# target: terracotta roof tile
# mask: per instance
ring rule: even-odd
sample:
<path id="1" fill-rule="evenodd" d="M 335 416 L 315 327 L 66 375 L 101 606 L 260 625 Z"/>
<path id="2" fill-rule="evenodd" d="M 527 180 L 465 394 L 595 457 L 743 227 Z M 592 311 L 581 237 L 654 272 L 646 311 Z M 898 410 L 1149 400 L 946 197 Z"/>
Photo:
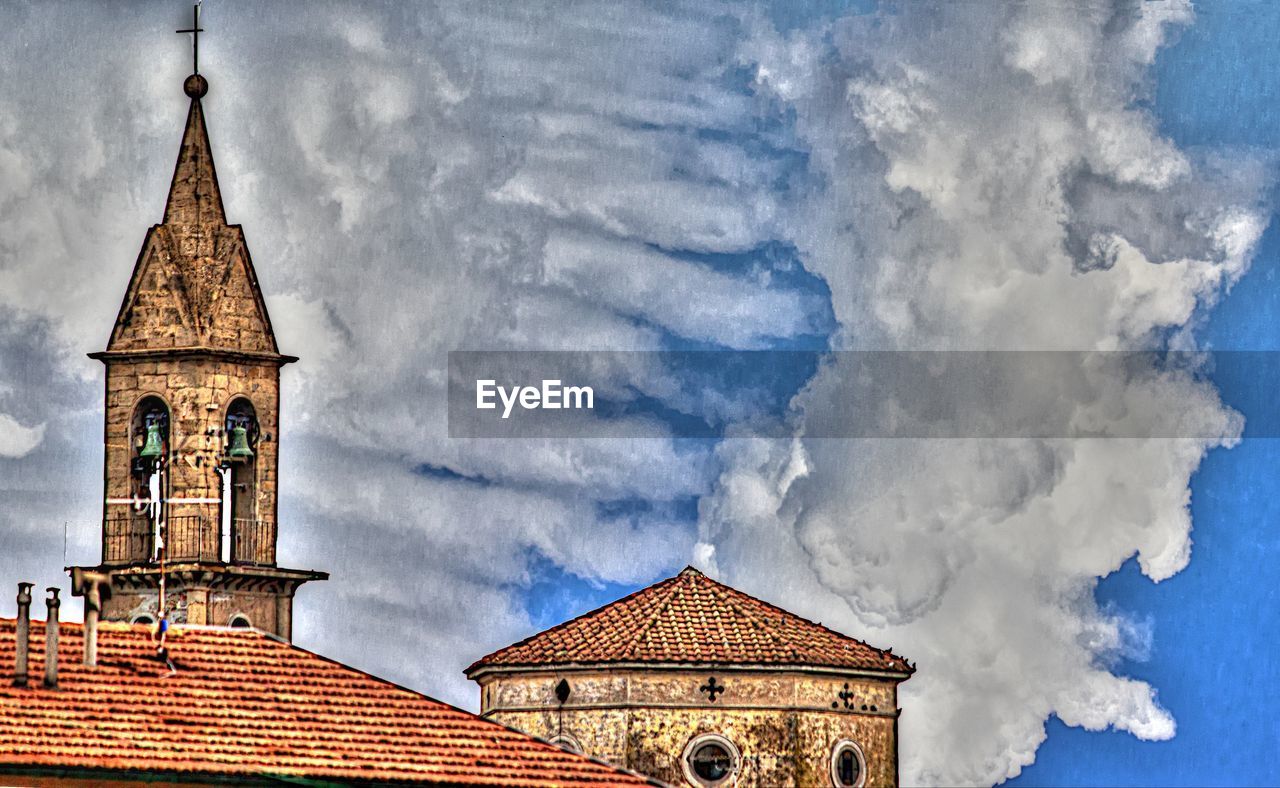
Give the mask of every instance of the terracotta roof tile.
<path id="1" fill-rule="evenodd" d="M 617 601 L 481 658 L 467 669 L 468 676 L 488 667 L 581 664 L 642 663 L 737 665 L 754 664 L 832 667 L 910 674 L 915 670 L 902 658 L 841 634 L 713 580 L 690 566 L 674 577 L 659 582 Z"/>
<path id="2" fill-rule="evenodd" d="M 29 687 L 12 687 L 16 621 L 0 620 L 0 771 L 48 769 L 113 770 L 241 779 L 266 776 L 341 781 L 507 786 L 624 786 L 649 784 L 645 779 L 575 754 L 253 630 L 172 627 L 166 644 L 180 671 L 171 677 L 156 659 L 147 627 L 118 624 L 100 624 L 98 667 L 82 666 L 82 625 L 65 622 L 61 627 L 59 687 L 43 688 L 44 622 L 32 621 Z"/>

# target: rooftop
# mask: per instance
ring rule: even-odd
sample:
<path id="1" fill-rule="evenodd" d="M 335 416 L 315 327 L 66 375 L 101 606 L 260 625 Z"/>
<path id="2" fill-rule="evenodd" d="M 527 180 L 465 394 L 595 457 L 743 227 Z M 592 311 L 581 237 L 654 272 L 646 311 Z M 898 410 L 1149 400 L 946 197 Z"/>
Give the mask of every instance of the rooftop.
<path id="1" fill-rule="evenodd" d="M 305 780 L 500 786 L 624 786 L 649 784 L 645 779 L 564 750 L 254 630 L 172 627 L 166 645 L 179 671 L 173 675 L 156 658 L 148 627 L 100 623 L 97 667 L 83 667 L 83 625 L 64 622 L 60 628 L 59 687 L 42 687 L 45 622 L 31 622 L 30 683 L 25 689 L 12 686 L 16 620 L 0 620 L 0 773 L 68 773 L 107 776 L 144 772 L 182 780 Z"/>
<path id="2" fill-rule="evenodd" d="M 689 566 L 681 573 L 484 657 L 466 669 L 469 677 L 497 667 L 591 665 L 626 663 L 720 665 L 753 665 L 823 667 L 908 675 L 915 671 L 903 658 L 834 631 L 716 581 Z"/>

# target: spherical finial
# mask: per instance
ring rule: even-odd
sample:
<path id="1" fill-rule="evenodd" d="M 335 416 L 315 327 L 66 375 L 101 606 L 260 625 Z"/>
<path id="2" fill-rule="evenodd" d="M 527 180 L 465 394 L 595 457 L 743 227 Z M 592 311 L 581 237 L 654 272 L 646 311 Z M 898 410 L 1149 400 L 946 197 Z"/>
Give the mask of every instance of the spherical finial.
<path id="1" fill-rule="evenodd" d="M 202 76 L 198 74 L 192 74 L 184 81 L 184 92 L 190 97 L 197 100 L 207 94 L 208 88 L 207 80 Z"/>

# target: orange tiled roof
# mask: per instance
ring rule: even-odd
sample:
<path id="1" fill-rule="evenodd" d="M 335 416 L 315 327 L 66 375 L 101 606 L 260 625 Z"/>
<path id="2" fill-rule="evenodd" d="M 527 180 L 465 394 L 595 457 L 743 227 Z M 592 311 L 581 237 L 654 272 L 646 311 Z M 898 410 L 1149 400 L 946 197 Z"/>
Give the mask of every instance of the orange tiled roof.
<path id="1" fill-rule="evenodd" d="M 831 667 L 910 674 L 915 670 L 902 658 L 831 630 L 711 579 L 689 566 L 677 576 L 659 582 L 619 600 L 486 656 L 467 668 L 468 676 L 489 667 L 621 663 L 736 665 L 780 665 Z"/>
<path id="2" fill-rule="evenodd" d="M 253 630 L 173 627 L 167 645 L 180 672 L 166 678 L 167 669 L 155 659 L 148 628 L 121 624 L 100 624 L 98 667 L 84 668 L 82 625 L 65 623 L 61 627 L 59 688 L 43 688 L 44 622 L 32 621 L 29 687 L 12 687 L 16 621 L 0 620 L 0 772 L 62 769 L 101 775 L 138 772 L 166 775 L 171 779 L 284 779 L 502 786 L 624 786 L 649 784 L 645 779 L 575 754 Z"/>

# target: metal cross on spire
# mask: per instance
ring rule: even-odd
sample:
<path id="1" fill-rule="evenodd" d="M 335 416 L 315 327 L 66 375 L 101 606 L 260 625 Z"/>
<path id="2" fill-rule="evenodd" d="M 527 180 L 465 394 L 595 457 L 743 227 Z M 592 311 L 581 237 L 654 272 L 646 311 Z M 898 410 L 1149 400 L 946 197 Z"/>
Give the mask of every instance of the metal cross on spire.
<path id="1" fill-rule="evenodd" d="M 193 74 L 199 74 L 198 61 L 199 45 L 198 47 L 199 35 L 203 30 L 200 26 L 200 3 L 196 2 L 193 6 L 193 23 L 191 28 L 187 29 L 177 30 L 176 33 L 186 33 L 191 34 L 192 38 L 193 58 Z"/>

